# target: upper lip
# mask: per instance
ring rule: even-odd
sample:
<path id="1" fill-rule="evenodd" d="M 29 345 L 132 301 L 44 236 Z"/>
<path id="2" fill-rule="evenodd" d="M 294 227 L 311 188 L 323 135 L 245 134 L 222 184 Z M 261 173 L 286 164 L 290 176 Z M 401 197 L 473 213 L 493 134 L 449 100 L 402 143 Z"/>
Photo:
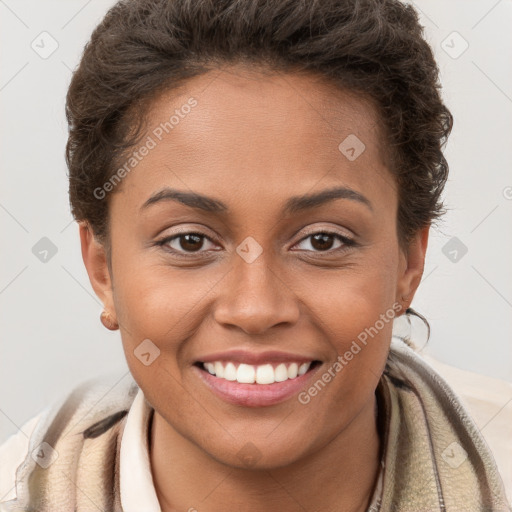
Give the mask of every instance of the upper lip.
<path id="1" fill-rule="evenodd" d="M 214 353 L 197 358 L 197 362 L 212 362 L 225 360 L 253 365 L 257 365 L 274 362 L 291 362 L 304 363 L 318 360 L 317 358 L 309 356 L 278 351 L 267 351 L 259 353 L 250 352 L 242 349 L 236 349 L 228 351 Z"/>

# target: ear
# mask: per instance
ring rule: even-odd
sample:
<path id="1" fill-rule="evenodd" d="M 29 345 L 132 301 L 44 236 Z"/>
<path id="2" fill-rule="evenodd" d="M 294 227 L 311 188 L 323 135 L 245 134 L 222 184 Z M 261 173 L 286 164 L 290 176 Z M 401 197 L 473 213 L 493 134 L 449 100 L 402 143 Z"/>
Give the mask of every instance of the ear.
<path id="1" fill-rule="evenodd" d="M 92 286 L 96 294 L 104 304 L 104 308 L 109 312 L 112 319 L 117 320 L 113 298 L 113 287 L 110 272 L 108 267 L 106 249 L 94 236 L 93 231 L 88 222 L 83 221 L 79 223 L 79 232 L 80 236 L 82 257 Z"/>
<path id="2" fill-rule="evenodd" d="M 397 284 L 396 301 L 401 304 L 402 308 L 401 314 L 403 314 L 410 305 L 422 278 L 430 228 L 430 224 L 417 232 L 407 248 L 407 252 L 401 252 L 398 281 Z"/>

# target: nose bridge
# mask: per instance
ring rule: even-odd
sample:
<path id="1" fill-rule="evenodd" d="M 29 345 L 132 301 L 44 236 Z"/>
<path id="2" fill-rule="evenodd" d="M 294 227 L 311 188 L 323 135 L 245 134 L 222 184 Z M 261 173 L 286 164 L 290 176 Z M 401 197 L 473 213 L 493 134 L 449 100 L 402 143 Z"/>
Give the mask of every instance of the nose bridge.
<path id="1" fill-rule="evenodd" d="M 286 281 L 285 276 L 279 276 L 278 266 L 272 264 L 269 260 L 269 254 L 265 254 L 251 239 L 240 244 L 234 257 L 233 267 L 222 294 L 216 305 L 215 316 L 218 323 L 236 325 L 248 333 L 260 333 L 275 325 L 283 323 L 293 323 L 297 321 L 299 312 L 295 294 Z"/>

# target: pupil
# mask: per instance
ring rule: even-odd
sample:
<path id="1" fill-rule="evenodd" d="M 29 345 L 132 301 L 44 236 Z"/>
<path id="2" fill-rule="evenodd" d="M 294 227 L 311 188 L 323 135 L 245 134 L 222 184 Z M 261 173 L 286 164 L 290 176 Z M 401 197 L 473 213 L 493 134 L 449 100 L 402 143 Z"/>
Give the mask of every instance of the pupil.
<path id="1" fill-rule="evenodd" d="M 202 248 L 202 243 L 200 243 L 198 247 L 197 243 L 202 241 L 202 236 L 197 234 L 188 234 L 180 236 L 180 244 L 182 249 L 195 251 Z M 189 241 L 193 241 L 190 244 Z M 194 244 L 195 241 L 195 246 Z"/>
<path id="2" fill-rule="evenodd" d="M 318 233 L 320 234 L 313 235 L 312 245 L 315 249 L 324 250 L 329 249 L 332 247 L 333 237 L 332 235 L 324 233 Z"/>

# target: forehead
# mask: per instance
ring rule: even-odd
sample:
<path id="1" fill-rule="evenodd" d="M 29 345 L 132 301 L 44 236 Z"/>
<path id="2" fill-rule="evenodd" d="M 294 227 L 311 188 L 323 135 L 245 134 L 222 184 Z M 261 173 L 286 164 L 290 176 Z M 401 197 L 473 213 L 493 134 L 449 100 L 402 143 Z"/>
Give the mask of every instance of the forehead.
<path id="1" fill-rule="evenodd" d="M 348 185 L 355 189 L 368 191 L 384 184 L 394 190 L 394 182 L 387 171 L 379 118 L 371 102 L 351 92 L 342 90 L 313 75 L 263 73 L 238 67 L 233 67 L 209 72 L 189 80 L 182 87 L 162 93 L 151 102 L 147 117 L 147 133 L 135 150 L 146 144 L 152 148 L 132 166 L 117 191 L 123 191 L 123 200 L 142 204 L 152 192 L 165 185 L 184 190 L 189 189 L 209 195 L 229 197 L 235 189 L 242 198 L 244 190 L 250 191 L 253 199 L 263 195 L 271 201 L 286 196 L 307 192 L 318 184 Z"/>

